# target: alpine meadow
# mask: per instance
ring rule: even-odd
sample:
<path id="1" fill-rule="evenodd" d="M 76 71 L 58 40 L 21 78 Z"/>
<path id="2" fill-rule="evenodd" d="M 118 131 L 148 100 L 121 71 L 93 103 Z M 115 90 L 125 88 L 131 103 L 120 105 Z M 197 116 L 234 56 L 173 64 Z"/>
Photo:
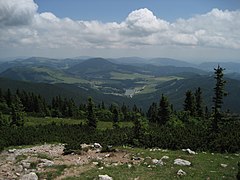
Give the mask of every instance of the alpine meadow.
<path id="1" fill-rule="evenodd" d="M 104 0 L 100 1 L 34 0 L 0 0 L 0 180 L 24 180 L 59 179 L 72 180 L 79 179 L 120 180 L 215 179 L 240 179 L 240 33 L 240 4 L 239 0 L 165 1 L 114 1 Z"/>

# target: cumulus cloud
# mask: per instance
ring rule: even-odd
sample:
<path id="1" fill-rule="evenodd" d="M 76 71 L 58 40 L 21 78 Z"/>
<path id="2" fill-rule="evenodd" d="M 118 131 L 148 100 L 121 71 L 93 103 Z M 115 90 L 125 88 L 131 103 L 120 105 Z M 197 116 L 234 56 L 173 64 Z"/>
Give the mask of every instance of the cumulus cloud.
<path id="1" fill-rule="evenodd" d="M 166 21 L 155 16 L 153 12 L 145 8 L 132 11 L 123 22 L 117 23 L 116 22 L 102 23 L 98 21 L 76 21 L 69 18 L 59 18 L 50 12 L 38 13 L 37 10 L 38 7 L 33 0 L 0 0 L 0 47 L 8 47 L 29 46 L 37 48 L 62 48 L 66 47 L 79 49 L 84 48 L 110 48 L 115 49 L 124 48 L 128 49 L 131 48 L 151 46 L 181 46 L 206 47 L 227 48 L 240 49 L 240 11 L 233 11 L 214 9 L 206 14 L 198 15 L 188 19 L 179 19 L 172 23 Z"/>
<path id="2" fill-rule="evenodd" d="M 36 14 L 37 8 L 38 6 L 31 0 L 0 0 L 0 23 L 1 25 L 12 26 L 25 25 L 29 24 L 34 17 L 35 12 Z"/>

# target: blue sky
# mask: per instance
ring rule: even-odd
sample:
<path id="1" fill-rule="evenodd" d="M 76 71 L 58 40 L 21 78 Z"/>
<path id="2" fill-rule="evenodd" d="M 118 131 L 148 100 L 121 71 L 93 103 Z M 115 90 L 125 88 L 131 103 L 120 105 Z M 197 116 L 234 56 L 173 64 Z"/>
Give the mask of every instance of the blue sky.
<path id="1" fill-rule="evenodd" d="M 119 22 L 123 21 L 130 12 L 137 9 L 143 8 L 147 8 L 154 12 L 155 15 L 164 19 L 172 22 L 179 18 L 189 18 L 193 16 L 193 15 L 206 13 L 210 11 L 214 8 L 225 10 L 236 10 L 240 8 L 240 0 L 117 0 L 55 0 L 34 0 L 39 6 L 38 12 L 44 12 L 48 11 L 52 12 L 59 17 L 70 17 L 76 20 L 98 20 L 104 22 L 115 21 Z"/>
<path id="2" fill-rule="evenodd" d="M 193 61 L 240 61 L 240 0 L 133 0 L 29 0 L 0 0 L 0 58 L 16 56 L 39 56 L 61 58 L 83 56 L 114 57 L 132 56 L 147 57 L 165 57 Z"/>

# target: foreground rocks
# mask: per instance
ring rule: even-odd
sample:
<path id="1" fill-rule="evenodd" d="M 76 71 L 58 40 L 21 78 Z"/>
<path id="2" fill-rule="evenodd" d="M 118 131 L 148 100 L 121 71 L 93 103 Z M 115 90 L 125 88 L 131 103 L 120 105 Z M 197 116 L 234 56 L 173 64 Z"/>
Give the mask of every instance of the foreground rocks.
<path id="1" fill-rule="evenodd" d="M 174 162 L 175 165 L 186 166 L 190 166 L 191 164 L 192 163 L 186 160 L 180 159 L 175 159 Z"/>
<path id="2" fill-rule="evenodd" d="M 98 176 L 99 180 L 113 180 L 113 178 L 107 175 L 100 175 Z"/>

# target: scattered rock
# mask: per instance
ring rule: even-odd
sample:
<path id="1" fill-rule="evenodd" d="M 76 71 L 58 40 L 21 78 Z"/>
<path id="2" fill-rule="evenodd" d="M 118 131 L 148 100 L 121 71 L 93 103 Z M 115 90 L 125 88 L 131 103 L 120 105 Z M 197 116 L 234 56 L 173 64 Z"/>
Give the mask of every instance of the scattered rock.
<path id="1" fill-rule="evenodd" d="M 21 165 L 19 165 L 15 167 L 15 171 L 18 172 L 22 172 L 23 170 L 23 166 Z"/>
<path id="2" fill-rule="evenodd" d="M 98 175 L 99 180 L 113 180 L 113 178 L 107 175 Z"/>
<path id="3" fill-rule="evenodd" d="M 141 158 L 136 156 L 134 156 L 133 155 L 132 160 L 141 160 Z"/>
<path id="4" fill-rule="evenodd" d="M 31 163 L 30 162 L 22 161 L 22 163 L 21 163 L 24 169 L 25 168 L 30 168 Z"/>
<path id="5" fill-rule="evenodd" d="M 187 148 L 189 149 L 182 149 L 182 151 L 187 152 L 190 154 L 198 154 L 196 152 L 191 150 L 192 149 Z"/>
<path id="6" fill-rule="evenodd" d="M 186 175 L 186 171 L 185 173 L 181 168 L 179 171 L 178 169 L 177 175 L 182 176 Z"/>
<path id="7" fill-rule="evenodd" d="M 37 177 L 36 173 L 32 172 L 31 173 L 24 175 L 23 176 L 20 180 L 38 180 L 38 175 Z"/>
<path id="8" fill-rule="evenodd" d="M 105 156 L 106 158 L 111 156 L 109 155 L 111 154 L 106 154 Z"/>
<path id="9" fill-rule="evenodd" d="M 15 173 L 17 177 L 18 176 L 19 178 L 20 174 L 21 173 Z"/>
<path id="10" fill-rule="evenodd" d="M 15 153 L 16 149 L 9 149 L 8 152 L 11 153 Z"/>
<path id="11" fill-rule="evenodd" d="M 100 170 L 104 169 L 104 167 L 99 167 L 101 168 L 97 168 Z"/>
<path id="12" fill-rule="evenodd" d="M 160 158 L 160 160 L 156 159 L 154 159 L 153 158 L 152 163 L 157 165 L 161 165 L 161 166 L 165 164 L 163 162 Z"/>
<path id="13" fill-rule="evenodd" d="M 169 156 L 163 156 L 161 159 L 161 160 L 165 159 L 169 159 Z"/>
<path id="14" fill-rule="evenodd" d="M 131 168 L 132 166 L 132 164 L 128 164 L 128 168 Z"/>
<path id="15" fill-rule="evenodd" d="M 94 148 L 101 148 L 103 147 L 99 144 L 101 143 L 94 143 Z"/>
<path id="16" fill-rule="evenodd" d="M 100 163 L 96 162 L 93 162 L 94 165 L 98 165 Z"/>
<path id="17" fill-rule="evenodd" d="M 221 164 L 220 163 L 221 167 L 226 168 L 227 166 L 227 164 Z"/>
<path id="18" fill-rule="evenodd" d="M 41 163 L 37 166 L 42 167 L 48 166 L 47 167 L 55 165 L 54 164 L 54 162 L 47 159 L 41 159 L 40 161 Z"/>
<path id="19" fill-rule="evenodd" d="M 186 160 L 180 159 L 175 159 L 174 162 L 174 164 L 182 166 L 190 166 L 191 164 L 192 163 Z"/>

